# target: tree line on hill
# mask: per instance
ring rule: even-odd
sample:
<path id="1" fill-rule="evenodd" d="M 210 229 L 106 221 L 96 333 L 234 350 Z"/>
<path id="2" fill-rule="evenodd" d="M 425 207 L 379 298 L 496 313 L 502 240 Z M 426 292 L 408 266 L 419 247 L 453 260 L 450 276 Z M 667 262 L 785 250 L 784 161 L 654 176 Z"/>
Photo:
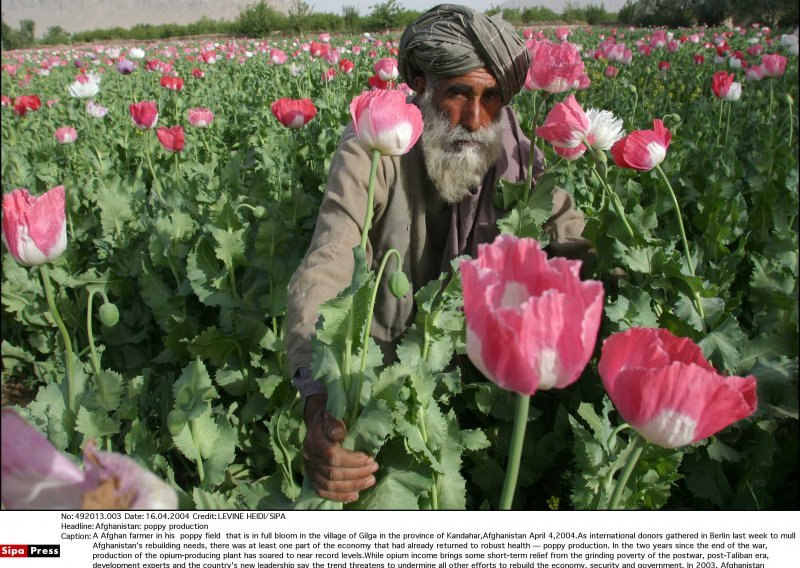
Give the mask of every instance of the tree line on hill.
<path id="1" fill-rule="evenodd" d="M 277 11 L 265 0 L 260 0 L 245 7 L 234 21 L 216 20 L 204 17 L 190 24 L 138 24 L 128 28 L 117 27 L 70 33 L 59 26 L 50 26 L 42 39 L 35 38 L 35 23 L 31 20 L 21 20 L 19 29 L 13 29 L 2 21 L 2 49 L 7 50 L 36 46 L 122 40 L 146 41 L 179 37 L 217 35 L 236 35 L 250 37 L 263 37 L 277 33 L 301 33 L 315 31 L 339 33 L 382 32 L 403 28 L 419 16 L 420 12 L 403 8 L 394 0 L 375 4 L 368 15 L 362 16 L 354 6 L 344 6 L 341 14 L 317 12 L 304 0 L 295 0 L 287 15 Z M 518 26 L 553 23 L 570 24 L 687 27 L 698 25 L 714 26 L 729 22 L 745 25 L 756 22 L 773 26 L 793 26 L 798 24 L 798 5 L 796 0 L 628 0 L 618 13 L 608 12 L 602 3 L 579 6 L 568 2 L 560 14 L 541 6 L 502 9 L 494 6 L 486 12 L 491 15 L 500 12 L 507 21 Z"/>

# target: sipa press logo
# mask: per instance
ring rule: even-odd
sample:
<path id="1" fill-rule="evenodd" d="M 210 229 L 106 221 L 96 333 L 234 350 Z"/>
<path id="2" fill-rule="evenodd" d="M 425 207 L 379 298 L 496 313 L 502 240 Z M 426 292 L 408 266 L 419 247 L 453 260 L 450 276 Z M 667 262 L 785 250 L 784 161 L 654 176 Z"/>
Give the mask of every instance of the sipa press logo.
<path id="1" fill-rule="evenodd" d="M 4 544 L 0 546 L 0 558 L 11 558 L 34 557 L 43 558 L 50 557 L 55 558 L 60 557 L 60 544 L 54 544 L 20 545 Z"/>

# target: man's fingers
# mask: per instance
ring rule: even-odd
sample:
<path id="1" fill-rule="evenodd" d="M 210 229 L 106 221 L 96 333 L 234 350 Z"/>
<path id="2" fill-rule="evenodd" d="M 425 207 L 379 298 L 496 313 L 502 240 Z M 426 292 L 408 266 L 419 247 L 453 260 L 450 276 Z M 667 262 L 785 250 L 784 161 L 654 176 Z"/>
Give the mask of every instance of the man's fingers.
<path id="1" fill-rule="evenodd" d="M 339 497 L 333 500 L 349 502 L 356 500 L 359 492 L 368 488 L 374 485 L 376 481 L 375 477 L 371 475 L 361 479 L 356 480 L 338 481 L 332 481 L 316 470 L 311 473 L 311 480 L 317 493 L 324 498 L 331 499 L 325 495 L 336 495 Z"/>

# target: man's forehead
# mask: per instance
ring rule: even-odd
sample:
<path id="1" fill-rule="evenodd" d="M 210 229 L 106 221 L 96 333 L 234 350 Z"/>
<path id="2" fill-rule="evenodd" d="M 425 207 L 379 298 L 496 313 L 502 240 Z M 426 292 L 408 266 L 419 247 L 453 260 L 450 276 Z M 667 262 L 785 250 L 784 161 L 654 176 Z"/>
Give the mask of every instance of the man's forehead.
<path id="1" fill-rule="evenodd" d="M 455 85 L 461 85 L 486 88 L 492 88 L 498 85 L 497 80 L 487 68 L 478 68 L 462 75 L 447 77 L 440 77 L 437 82 L 437 86 L 445 89 Z"/>

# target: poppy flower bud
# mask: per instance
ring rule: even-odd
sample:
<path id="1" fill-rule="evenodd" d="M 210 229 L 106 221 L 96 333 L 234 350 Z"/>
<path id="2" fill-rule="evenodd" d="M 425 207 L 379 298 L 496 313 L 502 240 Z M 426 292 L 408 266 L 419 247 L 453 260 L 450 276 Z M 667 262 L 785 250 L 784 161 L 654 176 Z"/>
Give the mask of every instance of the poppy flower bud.
<path id="1" fill-rule="evenodd" d="M 106 301 L 99 309 L 99 318 L 102 324 L 107 327 L 113 327 L 119 322 L 119 311 L 115 304 Z"/>
<path id="2" fill-rule="evenodd" d="M 266 209 L 262 206 L 256 206 L 253 210 L 253 214 L 255 218 L 260 219 L 261 219 L 265 218 L 266 214 Z"/>
<path id="3" fill-rule="evenodd" d="M 167 420 L 167 425 L 170 432 L 173 436 L 178 436 L 186 425 L 187 416 L 181 409 L 175 409 L 168 413 Z"/>
<path id="4" fill-rule="evenodd" d="M 409 280 L 403 271 L 396 271 L 389 278 L 388 286 L 392 294 L 397 298 L 402 298 L 408 293 L 410 286 Z"/>

